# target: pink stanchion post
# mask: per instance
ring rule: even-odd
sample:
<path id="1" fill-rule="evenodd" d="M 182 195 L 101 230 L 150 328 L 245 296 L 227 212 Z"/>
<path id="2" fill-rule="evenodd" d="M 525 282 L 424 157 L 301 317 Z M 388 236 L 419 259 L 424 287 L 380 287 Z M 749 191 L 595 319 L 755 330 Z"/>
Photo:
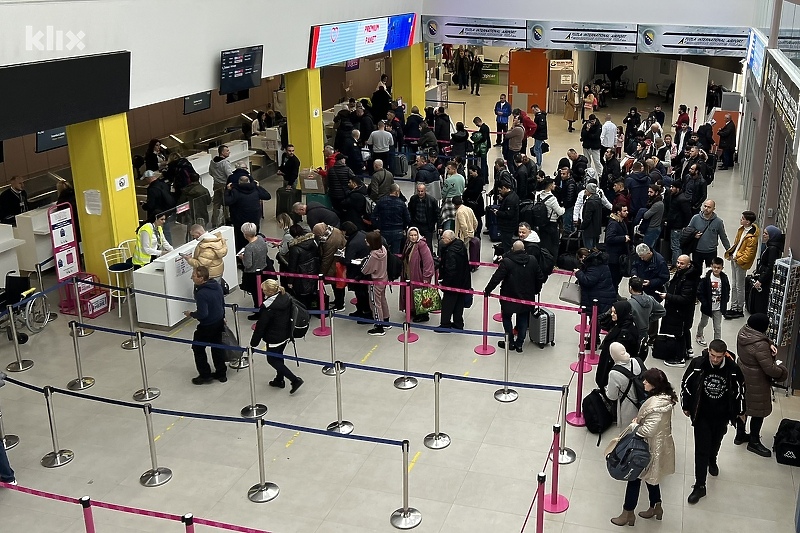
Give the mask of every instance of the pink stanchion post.
<path id="1" fill-rule="evenodd" d="M 567 413 L 566 418 L 567 423 L 576 427 L 583 427 L 586 425 L 584 417 L 582 413 L 582 401 L 583 381 L 584 373 L 578 371 L 577 376 L 576 410 L 573 412 Z M 579 363 L 583 363 L 585 354 L 582 347 L 579 356 Z"/>
<path id="2" fill-rule="evenodd" d="M 580 374 L 590 372 L 592 367 L 584 359 L 586 346 L 585 341 L 586 341 L 585 332 L 588 327 L 587 322 L 588 318 L 585 312 L 580 312 L 581 321 L 578 328 L 579 334 L 579 360 L 570 364 L 570 368 L 573 372 L 577 372 Z"/>
<path id="3" fill-rule="evenodd" d="M 326 325 L 325 306 L 325 298 L 324 275 L 320 274 L 319 275 L 318 287 L 319 295 L 320 322 L 320 326 L 313 330 L 313 334 L 316 336 L 329 336 L 331 333 L 331 329 Z"/>
<path id="4" fill-rule="evenodd" d="M 85 528 L 85 533 L 95 533 L 95 527 L 90 497 L 84 495 L 79 501 L 83 509 L 83 513 Z"/>
<path id="5" fill-rule="evenodd" d="M 544 502 L 545 498 L 544 489 L 546 478 L 546 474 L 542 472 L 537 475 L 538 484 L 536 496 L 537 500 L 537 509 L 536 514 L 537 518 L 536 527 L 536 533 L 543 533 L 544 529 Z"/>
<path id="6" fill-rule="evenodd" d="M 194 533 L 195 531 L 193 518 L 193 514 L 186 514 L 181 517 L 181 522 L 184 523 L 186 533 Z"/>
<path id="7" fill-rule="evenodd" d="M 569 506 L 569 500 L 564 496 L 558 493 L 559 471 L 559 451 L 560 425 L 557 424 L 553 426 L 553 443 L 551 451 L 552 453 L 552 470 L 551 493 L 544 496 L 544 510 L 549 513 L 561 513 L 566 511 Z"/>
<path id="8" fill-rule="evenodd" d="M 411 281 L 406 279 L 404 283 L 405 299 L 405 322 L 409 324 L 407 335 L 408 335 L 408 342 L 411 343 L 418 341 L 419 337 L 416 333 L 411 332 L 412 314 L 411 310 L 413 305 Z M 404 342 L 406 333 L 405 332 L 400 334 L 396 339 L 400 342 Z"/>
<path id="9" fill-rule="evenodd" d="M 589 343 L 590 349 L 586 361 L 590 365 L 595 365 L 599 364 L 599 355 L 596 350 L 596 343 L 598 328 L 598 304 L 597 300 L 594 300 L 592 306 L 591 326 L 589 330 L 590 332 L 590 338 Z"/>
<path id="10" fill-rule="evenodd" d="M 482 344 L 475 347 L 474 351 L 476 354 L 484 356 L 489 356 L 495 353 L 495 348 L 488 344 L 488 338 L 487 331 L 488 333 L 489 297 L 490 296 L 484 295 L 483 306 L 483 329 Z"/>

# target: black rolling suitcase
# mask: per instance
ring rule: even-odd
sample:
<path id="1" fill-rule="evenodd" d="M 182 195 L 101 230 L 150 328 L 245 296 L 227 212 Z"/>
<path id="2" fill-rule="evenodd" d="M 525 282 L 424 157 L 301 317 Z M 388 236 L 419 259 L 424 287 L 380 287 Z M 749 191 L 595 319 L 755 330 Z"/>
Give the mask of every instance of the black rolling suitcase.
<path id="1" fill-rule="evenodd" d="M 531 341 L 542 349 L 547 345 L 555 346 L 555 316 L 552 310 L 542 307 L 537 307 L 530 313 L 529 326 L 529 337 Z M 537 294 L 537 302 L 539 298 Z"/>
<path id="2" fill-rule="evenodd" d="M 501 238 L 498 225 L 497 220 L 495 213 L 487 209 L 486 214 L 485 212 L 487 230 L 488 230 L 491 242 L 497 242 L 501 241 Z"/>
<path id="3" fill-rule="evenodd" d="M 287 189 L 283 187 L 276 190 L 276 217 L 282 213 L 292 214 L 292 207 L 294 203 L 302 201 L 302 191 L 299 189 Z"/>

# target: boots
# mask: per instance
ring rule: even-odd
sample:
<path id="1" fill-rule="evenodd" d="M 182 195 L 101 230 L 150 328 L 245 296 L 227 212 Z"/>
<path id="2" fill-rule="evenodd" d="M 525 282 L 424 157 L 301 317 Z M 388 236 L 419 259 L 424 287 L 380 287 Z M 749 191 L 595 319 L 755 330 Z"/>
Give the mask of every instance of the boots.
<path id="1" fill-rule="evenodd" d="M 747 446 L 747 450 L 760 456 L 768 458 L 771 457 L 771 451 L 764 446 L 759 439 L 754 439 L 751 435 L 750 441 Z"/>
<path id="2" fill-rule="evenodd" d="M 612 524 L 619 526 L 623 526 L 628 525 L 633 526 L 635 521 L 635 515 L 634 511 L 627 511 L 623 510 L 621 514 L 617 517 L 610 520 Z"/>
<path id="3" fill-rule="evenodd" d="M 649 519 L 655 516 L 656 520 L 662 520 L 663 512 L 661 502 L 656 503 L 656 504 L 645 511 L 642 511 L 638 513 L 639 516 L 646 519 Z"/>

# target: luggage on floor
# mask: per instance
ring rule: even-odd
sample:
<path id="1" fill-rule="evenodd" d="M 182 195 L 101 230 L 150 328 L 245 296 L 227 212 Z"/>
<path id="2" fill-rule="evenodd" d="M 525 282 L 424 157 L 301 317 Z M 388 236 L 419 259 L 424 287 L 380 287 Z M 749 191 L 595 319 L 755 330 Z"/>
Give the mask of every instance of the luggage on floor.
<path id="1" fill-rule="evenodd" d="M 560 255 L 557 259 L 556 264 L 559 269 L 572 271 L 577 268 L 579 268 L 580 264 L 575 253 L 565 253 Z"/>
<path id="2" fill-rule="evenodd" d="M 472 237 L 469 244 L 469 262 L 474 263 L 480 262 L 481 241 L 480 237 Z M 475 265 L 470 265 L 474 268 L 478 267 Z"/>
<path id="3" fill-rule="evenodd" d="M 581 246 L 582 234 L 580 230 L 577 230 L 572 233 L 567 235 L 562 235 L 559 244 L 559 255 L 570 253 L 575 254 Z"/>
<path id="4" fill-rule="evenodd" d="M 392 161 L 392 167 L 390 170 L 395 177 L 405 177 L 408 172 L 409 166 L 407 158 L 405 154 L 395 154 L 395 155 Z"/>
<path id="5" fill-rule="evenodd" d="M 789 419 L 784 419 L 780 422 L 778 430 L 774 437 L 773 450 L 778 463 L 793 466 L 800 466 L 800 421 Z"/>
<path id="6" fill-rule="evenodd" d="M 685 359 L 686 349 L 683 337 L 676 337 L 675 335 L 663 334 L 658 334 L 654 342 L 652 353 L 653 358 L 670 361 Z"/>
<path id="7" fill-rule="evenodd" d="M 536 309 L 530 313 L 529 326 L 529 337 L 531 341 L 542 349 L 547 345 L 555 346 L 555 316 L 552 310 L 542 307 L 536 307 Z M 537 301 L 539 300 L 537 294 Z"/>
<path id="8" fill-rule="evenodd" d="M 329 209 L 332 209 L 332 204 L 330 199 L 328 195 L 323 193 L 306 193 L 306 203 L 312 202 L 316 202 L 324 206 Z"/>
<path id="9" fill-rule="evenodd" d="M 714 180 L 718 162 L 718 154 L 712 151 L 712 152 L 707 154 L 706 167 L 707 173 L 704 177 L 707 183 L 707 185 L 711 185 Z"/>
<path id="10" fill-rule="evenodd" d="M 286 213 L 291 214 L 293 204 L 302 200 L 302 191 L 299 189 L 288 189 L 281 187 L 276 192 L 276 218 L 279 214 Z"/>
<path id="11" fill-rule="evenodd" d="M 495 213 L 487 209 L 485 214 L 486 220 L 486 226 L 489 233 L 490 240 L 493 242 L 500 242 L 501 240 L 499 229 Z"/>
<path id="12" fill-rule="evenodd" d="M 587 430 L 591 433 L 598 434 L 598 446 L 603 432 L 611 426 L 614 420 L 616 405 L 605 398 L 600 389 L 593 389 L 582 401 L 582 410 Z"/>
<path id="13" fill-rule="evenodd" d="M 643 78 L 639 78 L 639 80 L 636 85 L 636 99 L 646 99 L 648 96 L 648 83 L 644 82 Z"/>

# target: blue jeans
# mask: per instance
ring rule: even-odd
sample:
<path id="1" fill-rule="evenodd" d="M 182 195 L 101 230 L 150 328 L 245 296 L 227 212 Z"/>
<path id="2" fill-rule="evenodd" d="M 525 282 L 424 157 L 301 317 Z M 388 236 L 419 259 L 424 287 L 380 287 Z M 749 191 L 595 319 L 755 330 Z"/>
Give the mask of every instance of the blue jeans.
<path id="1" fill-rule="evenodd" d="M 15 474 L 13 470 L 10 465 L 7 455 L 7 453 L 1 442 L 0 444 L 0 481 L 8 483 L 15 481 Z"/>
<path id="2" fill-rule="evenodd" d="M 584 233 L 582 237 L 583 241 L 583 246 L 588 249 L 590 250 L 594 248 L 595 247 L 597 243 L 594 237 L 589 236 Z"/>
<path id="3" fill-rule="evenodd" d="M 657 240 L 660 234 L 660 228 L 649 228 L 646 232 L 644 236 L 643 242 L 648 245 L 652 249 L 654 249 Z"/>
<path id="4" fill-rule="evenodd" d="M 534 142 L 534 155 L 535 155 L 538 167 L 541 168 L 542 164 L 543 157 L 542 150 L 542 146 L 543 140 L 535 139 Z"/>
<path id="5" fill-rule="evenodd" d="M 573 215 L 574 210 L 574 206 L 565 208 L 565 212 L 563 216 L 562 215 L 563 227 L 564 231 L 571 234 L 574 230 Z"/>
<path id="6" fill-rule="evenodd" d="M 394 254 L 398 254 L 401 252 L 404 233 L 402 230 L 389 230 L 382 232 L 382 236 L 385 238 L 389 248 L 388 252 Z"/>
<path id="7" fill-rule="evenodd" d="M 681 230 L 679 229 L 671 229 L 670 234 L 672 257 L 671 265 L 675 266 L 678 258 L 681 254 L 680 240 Z"/>
<path id="8" fill-rule="evenodd" d="M 529 323 L 530 312 L 527 311 L 523 313 L 516 313 L 516 322 L 517 334 L 516 341 L 513 334 L 512 316 L 514 313 L 501 312 L 504 330 L 511 342 L 510 349 L 514 346 L 522 346 L 524 345 Z"/>

